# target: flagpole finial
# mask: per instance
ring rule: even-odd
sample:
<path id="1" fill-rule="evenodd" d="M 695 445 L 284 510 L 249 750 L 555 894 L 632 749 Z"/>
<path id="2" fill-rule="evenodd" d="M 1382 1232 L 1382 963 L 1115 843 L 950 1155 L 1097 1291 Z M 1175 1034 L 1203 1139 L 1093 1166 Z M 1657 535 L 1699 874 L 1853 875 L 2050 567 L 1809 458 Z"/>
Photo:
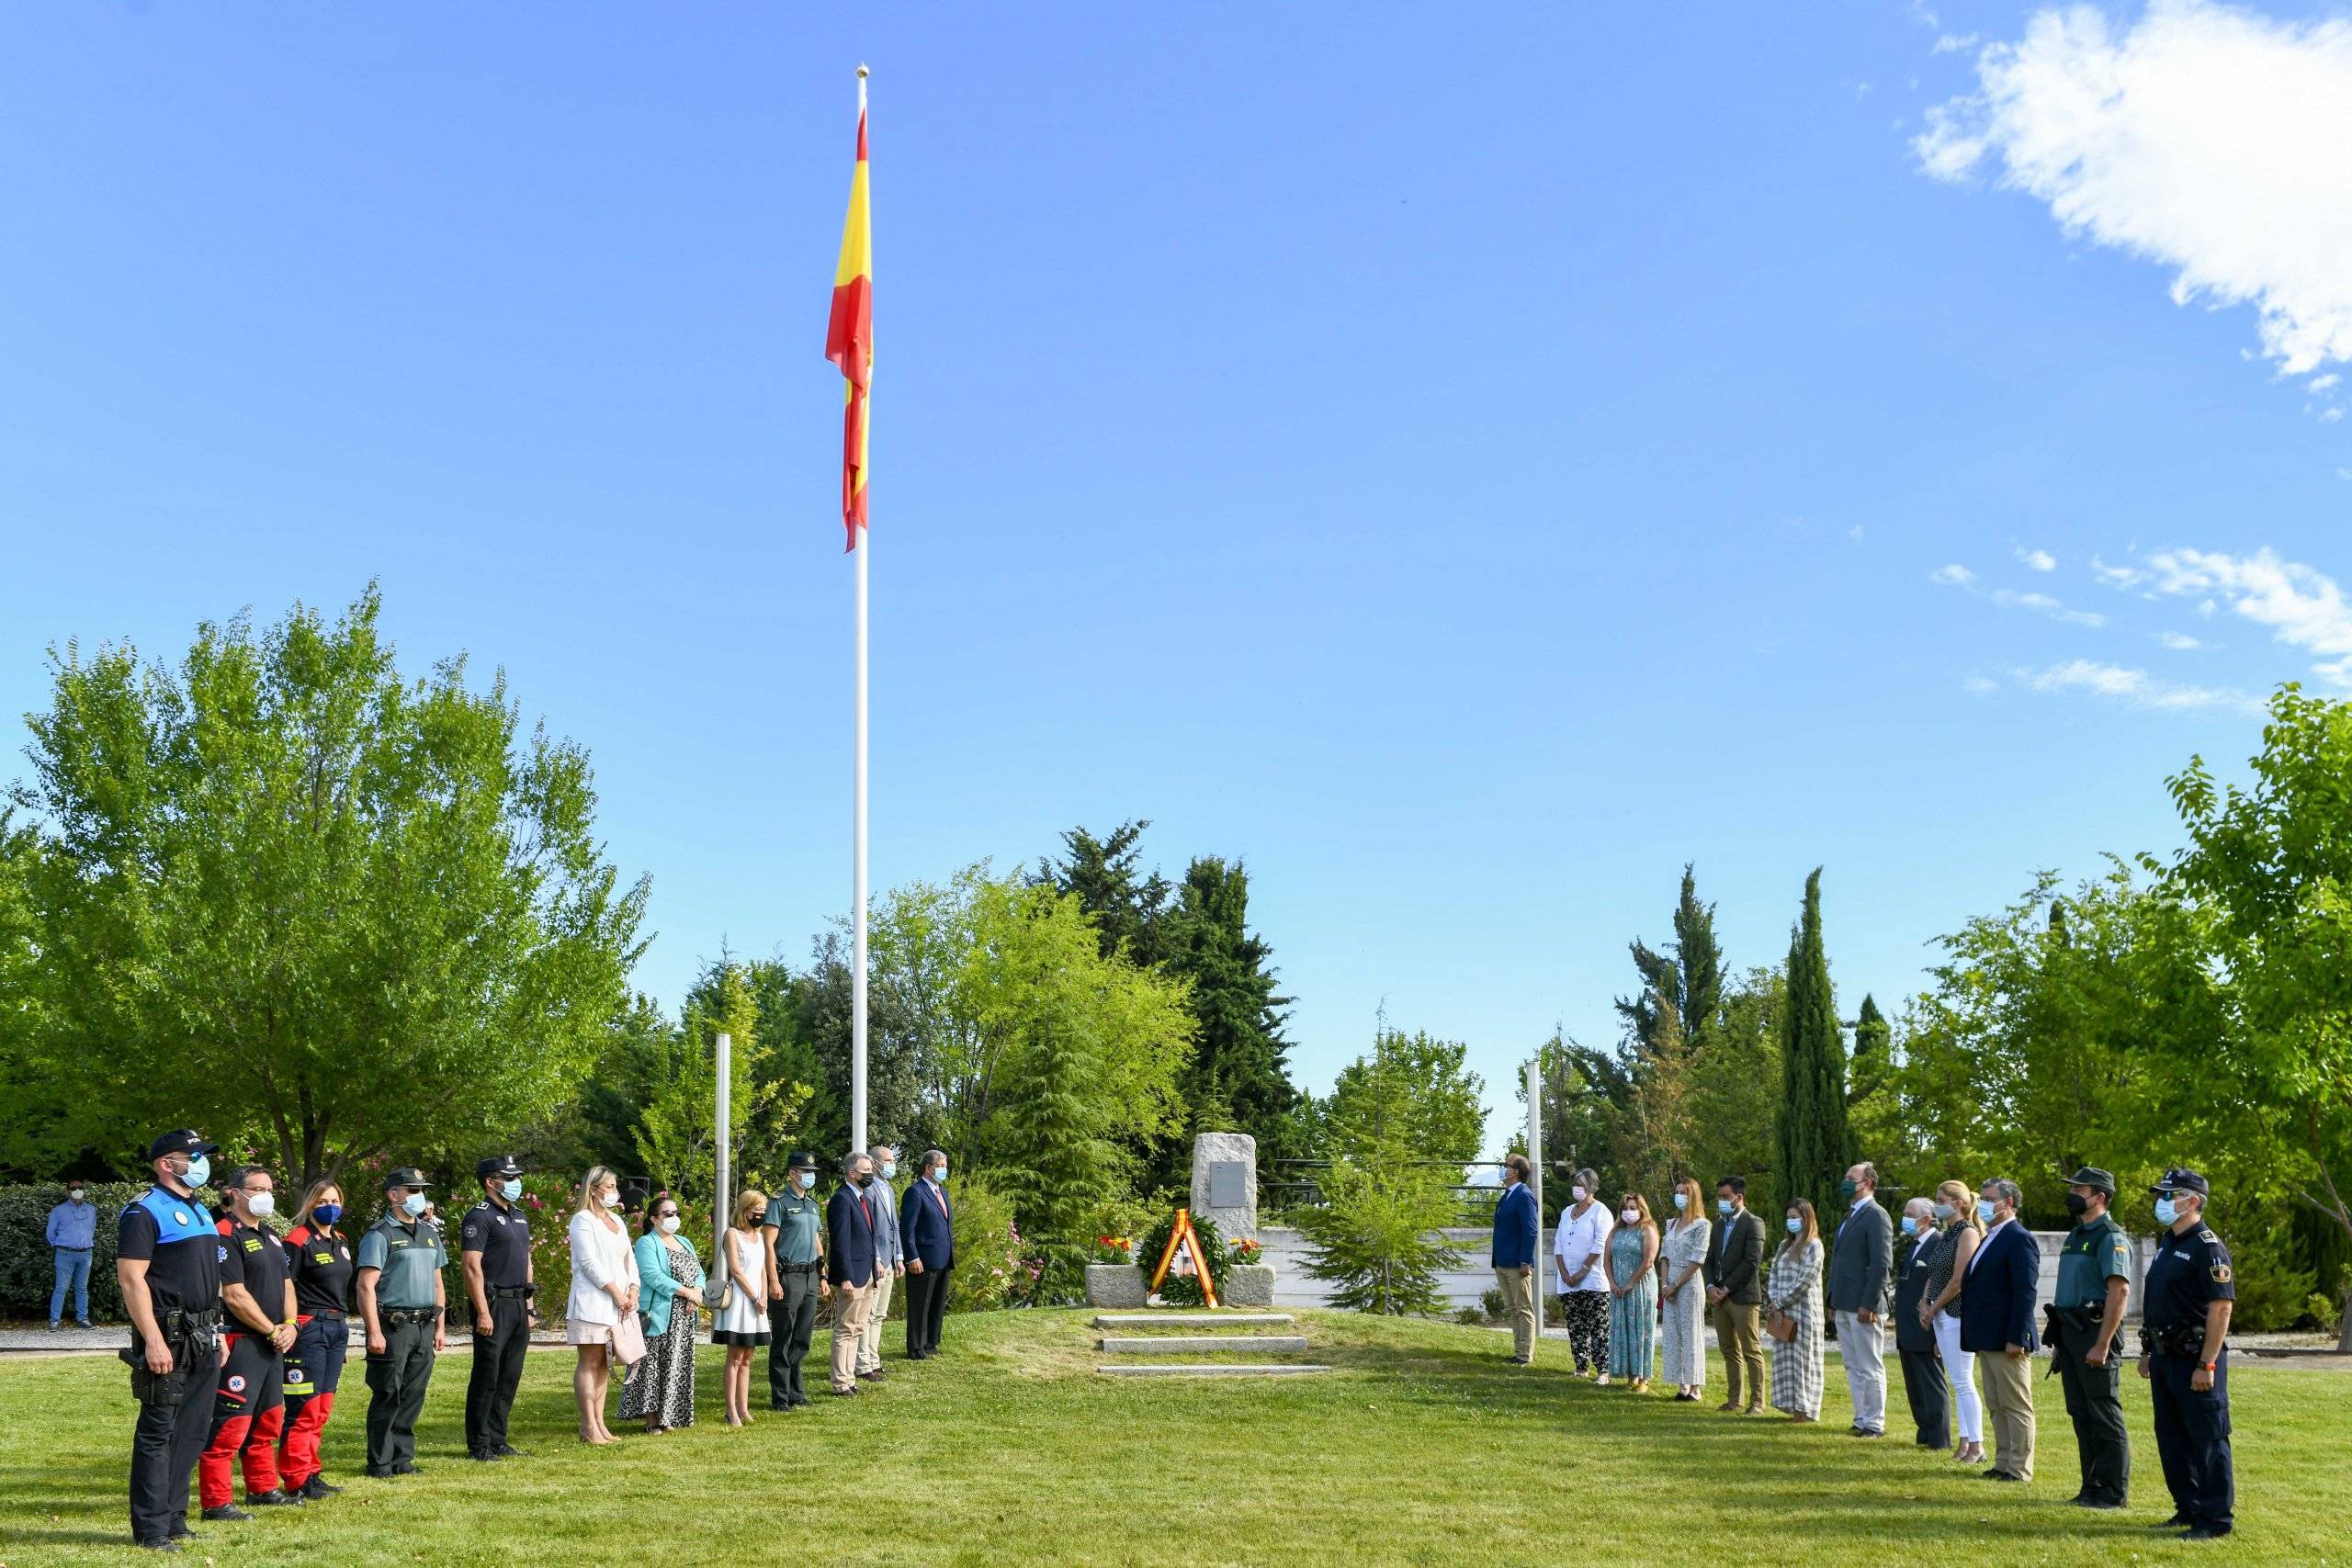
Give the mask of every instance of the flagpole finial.
<path id="1" fill-rule="evenodd" d="M 860 63 L 856 68 L 856 75 L 862 80 L 869 76 L 869 69 L 865 63 Z"/>

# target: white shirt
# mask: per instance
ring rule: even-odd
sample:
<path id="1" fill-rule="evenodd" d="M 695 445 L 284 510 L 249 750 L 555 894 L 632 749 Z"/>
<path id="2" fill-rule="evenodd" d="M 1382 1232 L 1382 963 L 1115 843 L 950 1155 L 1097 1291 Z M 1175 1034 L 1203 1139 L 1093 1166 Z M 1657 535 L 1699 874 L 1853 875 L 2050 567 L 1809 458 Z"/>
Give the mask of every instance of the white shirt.
<path id="1" fill-rule="evenodd" d="M 1974 1269 L 1985 1255 L 1991 1240 L 1999 1231 L 2014 1220 L 2013 1216 L 1996 1223 L 1984 1233 L 1972 1255 L 1968 1267 L 1968 1273 L 1973 1274 Z"/>
<path id="2" fill-rule="evenodd" d="M 1555 1256 L 1559 1263 L 1561 1276 L 1572 1278 L 1588 1258 L 1604 1253 L 1611 1226 L 1609 1213 L 1596 1201 L 1588 1204 L 1580 1219 L 1573 1205 L 1563 1212 L 1555 1235 Z M 1564 1291 L 1605 1292 L 1609 1290 L 1605 1259 L 1594 1263 L 1579 1282 L 1563 1286 Z"/>
<path id="3" fill-rule="evenodd" d="M 635 1256 L 624 1225 L 608 1226 L 584 1209 L 574 1213 L 568 1227 L 572 1260 L 571 1282 L 566 1310 L 566 1317 L 578 1322 L 615 1325 L 620 1322 L 620 1312 L 605 1288 L 616 1282 L 633 1286 L 640 1283 Z"/>

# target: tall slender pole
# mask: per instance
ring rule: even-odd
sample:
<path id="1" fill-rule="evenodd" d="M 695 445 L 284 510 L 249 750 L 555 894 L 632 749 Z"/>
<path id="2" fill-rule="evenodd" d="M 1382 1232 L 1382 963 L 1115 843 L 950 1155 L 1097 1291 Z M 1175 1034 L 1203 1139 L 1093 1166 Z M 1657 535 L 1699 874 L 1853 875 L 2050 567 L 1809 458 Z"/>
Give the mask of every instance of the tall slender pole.
<path id="1" fill-rule="evenodd" d="M 1526 1094 L 1529 1109 L 1527 1134 L 1527 1149 L 1531 1170 L 1530 1183 L 1539 1219 L 1539 1240 L 1542 1224 L 1544 1168 L 1542 1143 L 1542 1081 L 1541 1056 L 1529 1063 L 1526 1069 Z"/>
<path id="2" fill-rule="evenodd" d="M 867 736 L 868 728 L 868 558 L 871 549 L 870 530 L 861 527 L 854 555 L 854 719 L 853 1058 L 851 1150 L 867 1147 L 868 1002 L 867 980 L 868 962 Z M 859 121 L 864 126 L 867 105 L 867 68 L 861 64 L 857 71 Z M 866 417 L 870 450 L 870 369 Z"/>
<path id="3" fill-rule="evenodd" d="M 714 1209 L 714 1259 L 724 1246 L 724 1233 L 731 1218 L 731 1037 L 724 1031 L 716 1036 L 716 1187 Z"/>

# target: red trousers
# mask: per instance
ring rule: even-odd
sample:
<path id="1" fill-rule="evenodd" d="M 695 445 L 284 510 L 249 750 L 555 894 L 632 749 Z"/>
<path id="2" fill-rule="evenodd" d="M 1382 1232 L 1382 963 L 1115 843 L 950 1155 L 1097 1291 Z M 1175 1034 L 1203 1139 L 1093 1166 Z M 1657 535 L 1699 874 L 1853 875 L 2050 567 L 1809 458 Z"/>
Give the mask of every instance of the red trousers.
<path id="1" fill-rule="evenodd" d="M 288 1414 L 278 1461 L 285 1487 L 299 1490 L 321 1471 L 320 1440 L 333 1410 L 348 1342 L 347 1322 L 340 1317 L 299 1317 L 296 1345 L 285 1361 L 285 1402 Z"/>
<path id="2" fill-rule="evenodd" d="M 224 1336 L 225 1351 L 209 1441 L 198 1463 L 199 1506 L 209 1509 L 232 1502 L 232 1466 L 241 1454 L 247 1496 L 279 1489 L 276 1453 L 283 1419 L 283 1371 L 280 1355 L 268 1339 L 243 1332 Z"/>

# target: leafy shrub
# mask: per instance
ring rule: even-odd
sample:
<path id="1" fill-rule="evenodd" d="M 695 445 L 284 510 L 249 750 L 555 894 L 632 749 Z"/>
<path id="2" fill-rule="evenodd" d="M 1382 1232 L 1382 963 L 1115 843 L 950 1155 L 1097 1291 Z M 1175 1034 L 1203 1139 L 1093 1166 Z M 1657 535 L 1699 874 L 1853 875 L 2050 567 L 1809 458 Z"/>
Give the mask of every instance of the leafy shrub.
<path id="1" fill-rule="evenodd" d="M 1482 1292 L 1480 1300 L 1480 1310 L 1486 1319 L 1491 1321 L 1502 1319 L 1507 1314 L 1508 1304 L 1504 1292 L 1498 1288 L 1491 1288 Z"/>
<path id="2" fill-rule="evenodd" d="M 957 1181 L 949 1193 L 956 1262 L 949 1277 L 949 1310 L 956 1312 L 994 1310 L 1024 1304 L 1032 1298 L 1043 1264 L 1024 1244 L 1016 1225 L 1012 1203 L 977 1178 L 967 1177 Z"/>
<path id="3" fill-rule="evenodd" d="M 1487 1315 L 1478 1307 L 1465 1306 L 1456 1310 L 1454 1317 L 1458 1324 L 1468 1326 L 1483 1326 L 1487 1321 Z"/>

